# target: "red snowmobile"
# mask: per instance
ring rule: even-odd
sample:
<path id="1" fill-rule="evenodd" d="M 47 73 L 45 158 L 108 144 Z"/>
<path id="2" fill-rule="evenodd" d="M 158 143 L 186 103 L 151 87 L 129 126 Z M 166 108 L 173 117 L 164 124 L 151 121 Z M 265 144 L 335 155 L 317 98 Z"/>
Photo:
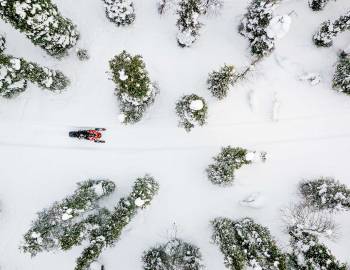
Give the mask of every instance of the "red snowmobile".
<path id="1" fill-rule="evenodd" d="M 104 131 L 107 129 L 103 128 L 93 128 L 95 129 L 90 129 L 74 131 L 70 131 L 69 133 L 69 137 L 70 137 L 92 141 L 96 143 L 105 143 L 105 141 L 100 139 L 102 138 L 102 132 L 100 131 Z"/>

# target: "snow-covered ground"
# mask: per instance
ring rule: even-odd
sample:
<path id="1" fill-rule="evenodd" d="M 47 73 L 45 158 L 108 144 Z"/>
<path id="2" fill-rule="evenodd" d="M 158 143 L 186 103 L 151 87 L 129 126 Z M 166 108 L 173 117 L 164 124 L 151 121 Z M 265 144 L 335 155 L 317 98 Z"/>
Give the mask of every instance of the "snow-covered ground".
<path id="1" fill-rule="evenodd" d="M 290 14 L 292 21 L 288 34 L 276 42 L 276 50 L 258 66 L 249 76 L 234 87 L 224 101 L 214 100 L 206 88 L 207 74 L 225 63 L 235 65 L 238 70 L 244 68 L 250 60 L 248 41 L 238 34 L 237 28 L 249 1 L 226 0 L 220 16 L 202 17 L 203 24 L 201 35 L 191 48 L 179 48 L 176 42 L 176 17 L 170 13 L 160 16 L 153 0 L 135 0 L 136 19 L 133 25 L 119 29 L 105 17 L 103 1 L 76 0 L 72 1 L 55 0 L 62 13 L 77 24 L 82 36 L 77 47 L 89 49 L 91 60 L 81 63 L 73 52 L 61 61 L 53 59 L 10 26 L 1 21 L 0 28 L 7 38 L 7 52 L 62 71 L 69 76 L 72 82 L 68 90 L 60 95 L 44 91 L 31 84 L 26 92 L 13 100 L 0 99 L 0 265 L 0 270 L 52 270 L 73 269 L 76 257 L 80 254 L 83 245 L 67 252 L 43 253 L 33 258 L 20 252 L 18 247 L 36 212 L 71 193 L 78 181 L 90 178 L 108 178 L 116 182 L 119 190 L 105 203 L 111 206 L 129 192 L 136 177 L 149 173 L 160 182 L 160 191 L 149 208 L 139 213 L 123 232 L 121 239 L 113 248 L 106 249 L 100 258 L 108 270 L 113 269 L 134 270 L 142 268 L 141 259 L 143 251 L 176 235 L 200 247 L 207 269 L 225 270 L 222 253 L 211 242 L 210 220 L 218 216 L 237 218 L 249 216 L 270 229 L 283 248 L 288 242 L 279 210 L 295 201 L 297 184 L 301 179 L 322 176 L 331 176 L 350 186 L 349 156 L 350 150 L 350 97 L 331 90 L 331 80 L 337 59 L 337 52 L 349 45 L 350 32 L 340 34 L 331 48 L 316 48 L 312 42 L 312 35 L 323 20 L 337 17 L 350 7 L 346 0 L 331 1 L 322 12 L 312 12 L 304 0 L 285 0 L 276 11 L 277 15 Z M 132 126 L 124 126 L 118 122 L 119 111 L 114 93 L 114 86 L 108 73 L 108 61 L 123 49 L 143 56 L 151 78 L 159 82 L 160 94 L 142 121 Z M 233 187 L 216 187 L 208 181 L 204 170 L 221 147 L 229 144 L 267 152 L 267 161 L 239 169 Z M 189 133 L 178 127 L 174 109 L 175 103 L 181 95 L 195 93 L 206 98 L 209 108 L 208 124 L 201 128 L 195 128 Z M 340 227 L 337 242 L 326 242 L 339 260 L 350 263 L 350 212 L 335 215 Z M 107 127 L 105 145 L 72 140 L 67 137 L 68 130 L 82 126 Z M 309 82 L 298 79 L 306 73 L 319 73 L 322 81 L 313 87 Z M 259 207 L 248 207 L 240 202 L 255 193 L 259 195 Z"/>

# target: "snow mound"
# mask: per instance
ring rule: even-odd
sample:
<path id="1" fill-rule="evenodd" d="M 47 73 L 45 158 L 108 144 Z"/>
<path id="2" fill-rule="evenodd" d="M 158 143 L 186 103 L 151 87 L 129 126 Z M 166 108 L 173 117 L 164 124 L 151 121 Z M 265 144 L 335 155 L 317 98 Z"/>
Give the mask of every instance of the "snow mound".
<path id="1" fill-rule="evenodd" d="M 289 31 L 290 27 L 292 21 L 290 16 L 288 15 L 279 15 L 281 16 L 277 16 L 271 19 L 270 23 L 266 30 L 268 37 L 275 39 L 280 39 L 284 37 Z"/>
<path id="2" fill-rule="evenodd" d="M 190 109 L 195 111 L 199 111 L 199 110 L 203 109 L 204 106 L 203 101 L 198 99 L 199 100 L 193 100 L 190 104 Z"/>

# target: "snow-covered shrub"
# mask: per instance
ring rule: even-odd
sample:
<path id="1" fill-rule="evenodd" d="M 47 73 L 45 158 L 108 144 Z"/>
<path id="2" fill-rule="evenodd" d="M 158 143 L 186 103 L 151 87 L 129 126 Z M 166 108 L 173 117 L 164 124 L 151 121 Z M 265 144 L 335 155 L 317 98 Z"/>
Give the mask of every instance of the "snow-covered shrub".
<path id="1" fill-rule="evenodd" d="M 350 210 L 350 189 L 332 178 L 321 178 L 317 179 L 304 181 L 299 184 L 299 190 L 305 202 L 309 204 L 317 209 L 325 209 L 333 211 L 338 210 Z"/>
<path id="2" fill-rule="evenodd" d="M 323 9 L 329 1 L 330 0 L 309 0 L 309 5 L 311 9 L 315 11 L 319 11 Z"/>
<path id="3" fill-rule="evenodd" d="M 252 54 L 260 58 L 270 53 L 274 48 L 274 38 L 269 36 L 267 32 L 267 27 L 269 26 L 270 22 L 273 17 L 273 11 L 274 7 L 280 0 L 253 0 L 249 7 L 247 12 L 244 17 L 239 28 L 239 32 L 245 37 L 249 40 Z"/>
<path id="4" fill-rule="evenodd" d="M 22 32 L 35 44 L 46 50 L 48 54 L 56 57 L 60 57 L 66 54 L 68 49 L 74 46 L 79 38 L 79 34 L 74 24 L 68 19 L 63 17 L 59 12 L 56 5 L 55 5 L 49 0 L 12 1 L 4 0 L 0 0 L 0 18 L 13 25 L 17 29 Z"/>
<path id="5" fill-rule="evenodd" d="M 119 101 L 121 114 L 120 114 L 119 118 L 122 123 L 134 123 L 140 121 L 147 108 L 154 102 L 155 98 L 159 91 L 156 83 L 152 83 L 150 79 L 141 55 L 132 56 L 124 50 L 123 52 L 113 58 L 109 63 L 112 74 L 112 78 L 116 86 L 115 93 Z"/>
<path id="6" fill-rule="evenodd" d="M 1 53 L 5 50 L 6 46 L 6 40 L 4 36 L 0 34 L 0 53 Z"/>
<path id="7" fill-rule="evenodd" d="M 337 65 L 335 73 L 333 77 L 333 83 L 332 81 L 333 89 L 334 89 L 340 92 L 342 92 L 350 95 L 350 55 L 343 53 L 342 53 L 338 62 Z"/>
<path id="8" fill-rule="evenodd" d="M 180 119 L 179 124 L 180 127 L 184 127 L 188 133 L 193 127 L 198 126 L 203 126 L 206 122 L 208 108 L 206 102 L 203 98 L 193 94 L 189 95 L 184 95 L 176 104 L 176 112 Z"/>
<path id="9" fill-rule="evenodd" d="M 222 99 L 226 97 L 230 86 L 233 82 L 236 75 L 236 72 L 234 66 L 230 65 L 225 65 L 218 70 L 219 71 L 214 71 L 210 73 L 208 78 L 207 81 L 208 90 L 212 93 L 213 96 L 219 99 Z"/>
<path id="10" fill-rule="evenodd" d="M 218 14 L 221 9 L 222 9 L 223 5 L 224 5 L 223 0 L 201 0 L 202 4 L 202 14 Z"/>
<path id="11" fill-rule="evenodd" d="M 236 221 L 231 220 L 227 218 L 216 218 L 211 222 L 213 227 L 213 239 L 215 244 L 219 245 L 220 249 L 224 256 L 224 262 L 227 268 L 233 270 L 245 270 L 248 266 L 254 269 L 282 270 L 286 269 L 286 256 L 281 252 L 276 243 L 271 236 L 268 229 L 256 223 L 251 218 L 246 218 Z"/>
<path id="12" fill-rule="evenodd" d="M 201 13 L 201 0 L 181 0 L 177 13 L 179 17 L 177 21 L 177 25 L 178 29 L 177 38 L 178 44 L 182 47 L 188 47 L 192 45 L 195 41 L 199 35 L 199 31 L 201 27 L 201 24 L 198 19 Z"/>
<path id="13" fill-rule="evenodd" d="M 209 179 L 213 184 L 226 185 L 232 183 L 234 179 L 234 174 L 236 170 L 240 168 L 244 165 L 247 165 L 252 163 L 260 158 L 265 162 L 266 157 L 264 152 L 259 154 L 254 151 L 249 151 L 243 148 L 227 146 L 227 147 L 222 148 L 221 152 L 217 156 L 213 158 L 215 162 L 209 166 L 206 170 Z"/>
<path id="14" fill-rule="evenodd" d="M 189 243 L 188 243 L 176 238 L 171 240 L 165 244 L 152 248 L 145 253 L 143 257 L 143 270 L 175 270 L 173 269 L 182 270 L 199 270 L 204 268 L 201 263 L 202 257 L 199 248 Z"/>
<path id="15" fill-rule="evenodd" d="M 335 38 L 338 34 L 342 32 L 350 29 L 350 11 L 349 11 L 344 15 L 340 16 L 339 18 L 332 22 L 329 20 L 321 24 L 320 29 L 314 34 L 313 39 L 315 45 L 325 47 L 330 47 L 333 43 L 333 38 Z"/>
<path id="16" fill-rule="evenodd" d="M 89 246 L 83 250 L 82 255 L 77 260 L 75 270 L 87 270 L 92 262 L 96 260 L 105 247 L 113 246 L 120 236 L 124 227 L 130 222 L 133 217 L 137 214 L 138 210 L 146 208 L 156 194 L 159 188 L 158 183 L 150 176 L 146 175 L 145 177 L 139 178 L 136 181 L 134 185 L 133 190 L 128 197 L 121 199 L 116 207 L 109 213 L 105 211 L 103 215 L 92 216 L 95 221 L 91 222 L 93 225 L 89 232 Z"/>
<path id="17" fill-rule="evenodd" d="M 90 57 L 89 54 L 88 50 L 84 49 L 78 49 L 76 53 L 78 58 L 80 61 L 84 61 L 89 60 Z"/>
<path id="18" fill-rule="evenodd" d="M 305 231 L 315 234 L 324 236 L 330 238 L 335 238 L 336 225 L 333 219 L 333 216 L 328 212 L 330 211 L 316 209 L 308 204 L 302 203 L 298 204 L 292 205 L 282 211 L 283 218 L 284 222 L 287 226 L 287 232 L 291 228 L 297 226 Z"/>
<path id="19" fill-rule="evenodd" d="M 136 16 L 135 14 L 134 5 L 132 1 L 133 0 L 102 0 L 105 2 L 105 6 L 106 10 L 105 10 L 107 18 L 118 26 L 123 26 L 128 25 L 134 22 Z"/>
<path id="20" fill-rule="evenodd" d="M 21 92 L 25 91 L 27 87 L 27 81 L 34 83 L 43 88 L 53 91 L 60 91 L 67 87 L 69 83 L 69 79 L 60 71 L 52 70 L 45 67 L 42 67 L 35 63 L 26 61 L 22 58 L 18 58 L 8 55 L 0 54 L 0 96 L 4 97 L 9 98 L 13 97 Z"/>
<path id="21" fill-rule="evenodd" d="M 61 248 L 66 250 L 68 245 L 67 241 L 77 240 L 80 236 L 75 233 L 81 228 L 81 224 L 76 221 L 81 219 L 85 213 L 93 210 L 98 207 L 98 201 L 102 198 L 110 194 L 115 190 L 115 186 L 113 182 L 106 180 L 88 180 L 78 184 L 78 186 L 73 195 L 67 197 L 60 202 L 56 202 L 50 207 L 38 213 L 38 218 L 33 222 L 31 227 L 28 232 L 24 235 L 24 242 L 21 246 L 22 250 L 34 256 L 43 251 L 48 251 Z M 70 236 L 76 235 L 73 238 L 67 237 L 68 232 Z M 72 245 L 70 242 L 70 248 Z"/>
<path id="22" fill-rule="evenodd" d="M 290 228 L 289 233 L 291 237 L 291 242 L 292 251 L 289 255 L 289 269 L 294 270 L 314 270 L 318 269 L 327 270 L 346 270 L 349 268 L 344 264 L 340 263 L 334 256 L 331 252 L 324 244 L 320 243 L 318 237 L 311 233 L 305 231 L 297 226 Z"/>

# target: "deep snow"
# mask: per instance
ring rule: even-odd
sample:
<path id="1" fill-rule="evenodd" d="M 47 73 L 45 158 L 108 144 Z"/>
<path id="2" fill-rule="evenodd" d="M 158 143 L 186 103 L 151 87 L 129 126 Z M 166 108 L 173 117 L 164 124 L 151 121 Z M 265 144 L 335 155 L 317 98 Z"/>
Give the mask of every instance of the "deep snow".
<path id="1" fill-rule="evenodd" d="M 124 231 L 116 246 L 105 250 L 100 258 L 107 270 L 114 269 L 132 270 L 141 269 L 141 253 L 156 244 L 168 241 L 173 234 L 200 247 L 207 269 L 224 270 L 223 257 L 210 239 L 211 231 L 208 221 L 218 216 L 237 218 L 249 216 L 268 227 L 282 246 L 287 246 L 288 237 L 284 231 L 279 210 L 296 200 L 296 184 L 304 178 L 323 176 L 333 177 L 350 186 L 350 173 L 348 169 L 348 157 L 350 149 L 350 97 L 331 90 L 331 80 L 337 59 L 337 52 L 348 45 L 350 32 L 341 34 L 331 48 L 316 48 L 312 42 L 312 35 L 323 20 L 337 17 L 350 7 L 346 0 L 331 1 L 322 12 L 312 12 L 304 0 L 284 1 L 276 10 L 276 15 L 291 14 L 292 21 L 288 34 L 276 43 L 276 50 L 253 71 L 246 80 L 236 85 L 225 100 L 219 102 L 210 96 L 205 84 L 208 73 L 226 63 L 243 70 L 250 58 L 248 41 L 238 34 L 237 28 L 249 1 L 226 0 L 221 15 L 214 17 L 202 17 L 203 24 L 201 35 L 191 48 L 179 48 L 176 43 L 176 17 L 170 13 L 159 16 L 155 1 L 135 0 L 136 19 L 133 25 L 119 29 L 105 17 L 103 0 L 90 1 L 82 0 L 69 1 L 55 0 L 62 13 L 77 24 L 82 36 L 78 47 L 89 49 L 90 61 L 80 62 L 73 52 L 61 61 L 52 58 L 7 24 L 0 22 L 0 28 L 7 36 L 7 53 L 23 57 L 49 67 L 59 69 L 71 78 L 72 84 L 65 93 L 55 94 L 30 85 L 25 93 L 12 100 L 0 99 L 0 199 L 2 211 L 0 215 L 0 270 L 52 270 L 73 269 L 75 261 L 83 247 L 78 247 L 68 252 L 43 253 L 32 259 L 19 251 L 18 246 L 36 212 L 72 192 L 76 182 L 89 178 L 108 178 L 115 181 L 119 189 L 105 204 L 111 206 L 130 191 L 136 177 L 149 173 L 159 181 L 161 190 L 148 209 L 140 212 Z M 126 127 L 117 120 L 119 112 L 112 81 L 108 79 L 108 61 L 123 50 L 143 56 L 152 80 L 158 81 L 161 92 L 141 123 Z M 221 147 L 228 144 L 267 152 L 267 162 L 244 167 L 238 171 L 233 187 L 215 187 L 207 180 L 204 169 Z M 189 133 L 178 127 L 174 108 L 179 96 L 195 93 L 206 98 L 209 108 L 208 125 L 202 128 L 196 127 Z M 340 236 L 336 242 L 326 242 L 341 261 L 350 263 L 348 244 L 350 240 L 350 212 L 336 214 Z M 68 130 L 78 126 L 90 126 L 107 127 L 105 145 L 72 140 L 67 137 Z M 258 208 L 244 207 L 239 202 L 257 192 L 264 200 Z M 306 73 L 320 73 L 321 83 L 313 86 L 307 81 L 300 81 L 299 76 Z M 272 121 L 276 94 L 279 102 L 278 121 Z M 250 106 L 250 92 L 254 90 L 254 111 Z"/>

